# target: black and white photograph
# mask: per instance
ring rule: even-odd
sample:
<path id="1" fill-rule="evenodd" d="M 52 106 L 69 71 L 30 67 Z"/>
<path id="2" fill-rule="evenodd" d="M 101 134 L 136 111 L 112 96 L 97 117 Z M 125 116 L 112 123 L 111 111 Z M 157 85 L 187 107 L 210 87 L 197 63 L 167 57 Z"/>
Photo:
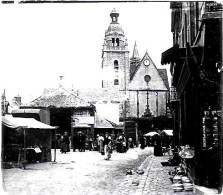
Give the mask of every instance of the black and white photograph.
<path id="1" fill-rule="evenodd" d="M 112 1 L 68 0 L 0 0 L 0 55 L 1 131 L 0 148 L 1 154 L 0 193 L 6 195 L 194 195 L 206 195 L 223 194 L 223 98 L 222 29 L 223 6 L 221 1 L 128 1 L 116 0 Z"/>

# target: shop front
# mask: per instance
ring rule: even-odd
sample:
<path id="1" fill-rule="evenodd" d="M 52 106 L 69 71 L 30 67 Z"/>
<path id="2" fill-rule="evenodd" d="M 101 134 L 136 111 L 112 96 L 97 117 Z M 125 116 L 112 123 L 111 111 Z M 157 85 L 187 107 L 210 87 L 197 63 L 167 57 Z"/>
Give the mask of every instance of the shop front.
<path id="1" fill-rule="evenodd" d="M 162 64 L 171 63 L 172 85 L 171 104 L 172 113 L 174 120 L 174 125 L 173 134 L 174 144 L 178 149 L 180 153 L 181 163 L 186 170 L 188 175 L 195 184 L 212 188 L 216 188 L 220 193 L 222 190 L 222 112 L 223 108 L 222 99 L 222 76 L 223 72 L 222 65 L 222 10 L 217 10 L 209 9 L 211 6 L 206 5 L 206 11 L 202 16 L 200 28 L 193 44 L 188 42 L 189 34 L 185 34 L 185 39 L 186 43 L 178 46 L 176 41 L 175 46 L 162 53 Z M 191 152 L 194 155 L 184 155 L 186 150 Z"/>

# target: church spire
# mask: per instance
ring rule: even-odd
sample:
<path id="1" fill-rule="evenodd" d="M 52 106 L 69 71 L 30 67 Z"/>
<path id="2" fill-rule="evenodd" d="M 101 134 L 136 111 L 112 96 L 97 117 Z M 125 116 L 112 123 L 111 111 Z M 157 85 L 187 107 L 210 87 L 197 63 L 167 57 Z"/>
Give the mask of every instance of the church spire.
<path id="1" fill-rule="evenodd" d="M 133 52 L 132 58 L 139 59 L 138 48 L 137 50 L 136 40 L 135 42 Z"/>
<path id="2" fill-rule="evenodd" d="M 136 40 L 135 42 L 132 56 L 130 59 L 130 78 L 131 78 L 137 67 L 137 66 L 141 59 L 140 59 L 136 43 Z"/>

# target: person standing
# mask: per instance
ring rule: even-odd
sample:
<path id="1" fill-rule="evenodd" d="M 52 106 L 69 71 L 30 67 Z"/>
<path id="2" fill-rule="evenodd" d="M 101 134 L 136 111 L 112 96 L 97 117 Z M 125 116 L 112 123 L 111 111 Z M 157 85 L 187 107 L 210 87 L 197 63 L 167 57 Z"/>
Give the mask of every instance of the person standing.
<path id="1" fill-rule="evenodd" d="M 121 144 L 122 139 L 122 135 L 121 137 L 120 133 L 117 134 L 116 143 L 116 151 L 119 153 L 121 153 L 121 146 L 122 142 Z"/>
<path id="2" fill-rule="evenodd" d="M 71 151 L 70 150 L 70 140 L 67 132 L 65 132 L 64 135 L 63 139 L 65 144 L 66 144 L 67 152 Z"/>
<path id="3" fill-rule="evenodd" d="M 61 144 L 60 147 L 60 151 L 61 153 L 65 153 L 65 155 L 67 151 L 68 153 L 68 150 L 65 134 L 62 138 Z"/>
<path id="4" fill-rule="evenodd" d="M 140 139 L 140 144 L 141 144 L 140 148 L 143 149 L 145 148 L 145 140 L 144 136 L 141 136 Z"/>
<path id="5" fill-rule="evenodd" d="M 111 157 L 112 144 L 111 137 L 108 132 L 106 132 L 104 142 L 104 148 L 105 156 L 105 160 L 109 160 Z"/>
<path id="6" fill-rule="evenodd" d="M 133 140 L 130 136 L 128 139 L 128 148 L 134 148 L 133 144 Z"/>
<path id="7" fill-rule="evenodd" d="M 154 148 L 154 156 L 162 156 L 163 155 L 162 150 L 162 145 L 160 137 L 157 135 L 155 135 Z"/>
<path id="8" fill-rule="evenodd" d="M 86 136 L 81 132 L 80 131 L 79 138 L 79 151 L 81 152 L 85 152 L 85 148 Z"/>
<path id="9" fill-rule="evenodd" d="M 98 139 L 99 143 L 99 151 L 102 155 L 104 151 L 103 152 L 104 146 L 103 148 L 104 142 L 104 137 L 102 135 L 101 133 Z"/>

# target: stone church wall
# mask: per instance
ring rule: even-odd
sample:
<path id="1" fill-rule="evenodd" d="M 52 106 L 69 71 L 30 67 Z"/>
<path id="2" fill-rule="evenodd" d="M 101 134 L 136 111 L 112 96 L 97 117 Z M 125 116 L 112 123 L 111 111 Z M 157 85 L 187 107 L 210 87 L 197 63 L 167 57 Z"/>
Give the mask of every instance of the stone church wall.
<path id="1" fill-rule="evenodd" d="M 159 92 L 158 95 L 154 92 L 149 92 L 149 108 L 152 115 L 156 117 L 157 116 L 161 116 L 166 115 L 166 92 Z M 130 100 L 129 104 L 130 106 L 129 111 L 130 109 L 129 116 L 132 117 L 137 117 L 137 108 L 139 111 L 139 118 L 140 116 L 141 118 L 145 111 L 147 103 L 147 96 L 146 91 L 143 91 L 139 92 L 138 99 L 138 109 L 137 106 L 137 92 L 135 91 L 131 91 L 130 94 Z"/>

